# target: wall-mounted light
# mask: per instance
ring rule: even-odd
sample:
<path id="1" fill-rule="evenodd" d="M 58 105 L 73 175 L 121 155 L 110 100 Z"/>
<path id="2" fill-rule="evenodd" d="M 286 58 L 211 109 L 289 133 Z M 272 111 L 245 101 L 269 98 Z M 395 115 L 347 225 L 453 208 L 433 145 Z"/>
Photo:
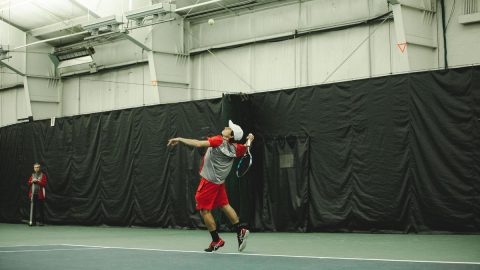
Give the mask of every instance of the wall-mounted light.
<path id="1" fill-rule="evenodd" d="M 83 47 L 77 49 L 64 51 L 60 51 L 54 52 L 54 54 L 58 59 L 59 61 L 63 61 L 71 59 L 80 58 L 85 56 L 89 56 L 94 55 L 95 51 L 93 47 Z"/>
<path id="2" fill-rule="evenodd" d="M 90 56 L 86 56 L 78 58 L 62 61 L 60 62 L 57 67 L 59 69 L 64 69 L 62 68 L 77 66 L 87 64 L 91 65 L 90 64 L 94 63 L 94 61 L 92 57 Z"/>
<path id="3" fill-rule="evenodd" d="M 57 59 L 59 63 L 57 67 L 59 69 L 72 66 L 76 66 L 86 64 L 90 64 L 94 62 L 92 56 L 95 52 L 94 47 L 82 47 L 82 48 L 60 51 L 53 52 L 53 56 Z"/>

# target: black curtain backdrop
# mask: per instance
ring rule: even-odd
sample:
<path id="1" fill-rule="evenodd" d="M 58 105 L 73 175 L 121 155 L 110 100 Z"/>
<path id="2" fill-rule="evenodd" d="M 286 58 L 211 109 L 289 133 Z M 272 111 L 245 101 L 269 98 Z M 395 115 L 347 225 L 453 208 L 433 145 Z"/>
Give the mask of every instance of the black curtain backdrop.
<path id="1" fill-rule="evenodd" d="M 48 177 L 45 212 L 48 223 L 63 224 L 172 227 L 177 228 L 204 228 L 203 223 L 195 209 L 194 195 L 200 178 L 198 172 L 205 149 L 196 149 L 183 145 L 167 149 L 167 139 L 177 136 L 200 139 L 219 134 L 229 118 L 240 124 L 246 133 L 253 132 L 256 137 L 253 149 L 254 165 L 245 177 L 237 179 L 233 171 L 226 182 L 230 201 L 244 222 L 256 231 L 370 231 L 393 232 L 480 232 L 480 66 L 415 73 L 248 95 L 227 95 L 220 99 L 197 101 L 58 118 L 53 128 L 48 120 L 19 124 L 0 128 L 0 222 L 18 223 L 28 219 L 27 181 L 35 161 L 42 162 Z M 230 225 L 225 217 L 216 210 L 216 218 L 222 230 L 230 230 Z"/>

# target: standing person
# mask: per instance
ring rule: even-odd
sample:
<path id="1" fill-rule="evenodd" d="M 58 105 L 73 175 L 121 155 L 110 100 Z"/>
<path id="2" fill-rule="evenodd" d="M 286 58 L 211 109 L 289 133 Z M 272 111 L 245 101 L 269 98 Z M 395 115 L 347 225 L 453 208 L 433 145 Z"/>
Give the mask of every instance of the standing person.
<path id="1" fill-rule="evenodd" d="M 33 200 L 33 208 L 31 212 L 31 221 L 33 222 L 28 225 L 32 226 L 36 225 L 37 221 L 37 213 L 40 215 L 39 224 L 42 227 L 44 223 L 44 204 L 45 196 L 44 189 L 46 185 L 47 180 L 45 174 L 43 174 L 40 168 L 41 165 L 38 163 L 34 163 L 34 170 L 28 181 L 29 189 L 29 196 L 30 200 Z"/>
<path id="2" fill-rule="evenodd" d="M 196 210 L 199 210 L 204 222 L 212 237 L 212 241 L 205 251 L 210 252 L 215 251 L 224 246 L 225 242 L 218 234 L 215 221 L 213 216 L 211 210 L 215 208 L 221 208 L 235 228 L 237 233 L 238 247 L 238 251 L 243 251 L 246 246 L 246 241 L 249 234 L 249 230 L 240 224 L 239 218 L 234 209 L 230 206 L 225 189 L 225 180 L 229 174 L 235 158 L 245 155 L 246 151 L 246 145 L 242 144 L 234 143 L 234 141 L 240 141 L 243 136 L 243 131 L 240 126 L 236 125 L 230 119 L 229 126 L 224 128 L 220 135 L 210 137 L 204 141 L 182 138 L 173 138 L 168 141 L 168 146 L 174 146 L 180 142 L 190 146 L 199 147 L 208 147 L 200 170 L 201 180 L 195 195 L 196 203 Z M 250 134 L 246 137 L 251 143 L 254 139 L 254 135 Z"/>

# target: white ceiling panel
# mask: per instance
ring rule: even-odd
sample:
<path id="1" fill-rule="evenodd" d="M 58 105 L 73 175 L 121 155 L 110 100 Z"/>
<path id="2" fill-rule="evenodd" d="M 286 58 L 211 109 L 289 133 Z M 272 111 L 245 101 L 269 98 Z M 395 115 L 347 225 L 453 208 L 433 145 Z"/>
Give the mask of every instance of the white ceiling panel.
<path id="1" fill-rule="evenodd" d="M 10 23 L 26 31 L 75 18 L 77 17 L 86 15 L 87 11 L 76 3 L 68 0 L 4 0 L 0 2 L 0 19 Z"/>

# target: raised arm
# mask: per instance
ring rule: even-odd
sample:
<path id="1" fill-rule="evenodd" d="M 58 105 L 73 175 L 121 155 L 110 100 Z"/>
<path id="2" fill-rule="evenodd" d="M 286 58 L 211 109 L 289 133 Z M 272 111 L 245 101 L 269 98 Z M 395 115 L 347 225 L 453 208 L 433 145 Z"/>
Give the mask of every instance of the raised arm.
<path id="1" fill-rule="evenodd" d="M 190 139 L 178 137 L 179 138 L 173 138 L 169 140 L 167 146 L 174 146 L 180 142 L 190 146 L 197 147 L 197 148 L 204 147 L 210 147 L 210 144 L 208 140 L 202 141 L 194 139 Z"/>

